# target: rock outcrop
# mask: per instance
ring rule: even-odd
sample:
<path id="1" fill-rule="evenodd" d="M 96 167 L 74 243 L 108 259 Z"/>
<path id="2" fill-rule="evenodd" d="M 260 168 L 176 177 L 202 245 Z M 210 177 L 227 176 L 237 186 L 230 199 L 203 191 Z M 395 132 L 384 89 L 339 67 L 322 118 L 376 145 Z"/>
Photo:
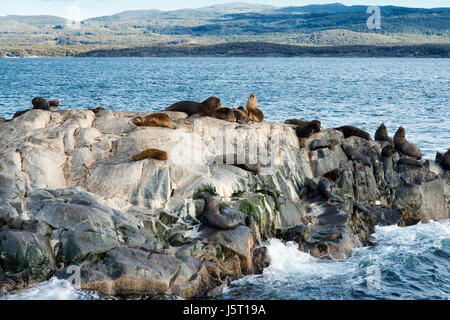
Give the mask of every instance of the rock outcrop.
<path id="1" fill-rule="evenodd" d="M 0 124 L 0 292 L 5 292 L 54 277 L 72 280 L 78 275 L 80 288 L 100 291 L 109 295 L 175 295 L 187 298 L 217 293 L 216 288 L 247 274 L 262 272 L 269 262 L 263 240 L 276 236 L 299 244 L 299 248 L 317 257 L 331 259 L 348 258 L 353 248 L 372 244 L 370 236 L 377 224 L 394 224 L 405 225 L 449 218 L 450 174 L 430 160 L 421 167 L 398 161 L 400 156 L 382 157 L 383 143 L 355 137 L 345 139 L 341 131 L 329 130 L 314 133 L 300 145 L 295 125 L 260 123 L 247 125 L 210 118 L 195 118 L 179 112 L 168 112 L 176 129 L 159 127 L 136 127 L 131 120 L 150 113 L 67 110 L 55 111 L 31 110 L 11 121 Z M 221 214 L 242 216 L 243 224 L 232 230 L 200 229 L 205 196 L 219 198 Z M 339 168 L 341 175 L 331 184 L 334 196 L 328 199 L 316 195 L 321 176 Z M 137 162 L 130 161 L 132 156 L 150 148 L 166 151 L 170 158 L 166 161 L 147 159 Z M 256 154 L 256 149 L 260 152 L 256 160 L 257 172 L 236 166 L 236 155 L 244 155 L 243 164 Z M 230 165 L 217 162 L 222 155 L 231 155 Z"/>

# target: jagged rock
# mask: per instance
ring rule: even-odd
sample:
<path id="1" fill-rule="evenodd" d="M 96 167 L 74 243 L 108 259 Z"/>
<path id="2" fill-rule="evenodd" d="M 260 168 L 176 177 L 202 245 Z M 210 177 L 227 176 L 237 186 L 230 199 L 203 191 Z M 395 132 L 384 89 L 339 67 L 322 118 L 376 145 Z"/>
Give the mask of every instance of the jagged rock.
<path id="1" fill-rule="evenodd" d="M 158 127 L 136 127 L 131 121 L 138 116 L 146 116 L 152 113 L 119 112 L 105 109 L 95 113 L 88 110 L 30 110 L 11 121 L 0 122 L 0 216 L 0 233 L 7 242 L 0 242 L 2 271 L 0 286 L 1 293 L 44 279 L 53 272 L 59 277 L 66 278 L 68 269 L 71 265 L 81 266 L 83 289 L 96 289 L 108 294 L 164 294 L 194 297 L 217 293 L 224 284 L 250 273 L 259 273 L 268 263 L 264 241 L 275 236 L 298 243 L 300 249 L 325 259 L 340 259 L 348 257 L 354 248 L 370 244 L 370 235 L 377 224 L 410 224 L 416 222 L 449 218 L 450 175 L 433 162 L 426 162 L 423 167 L 398 164 L 398 155 L 382 157 L 382 144 L 357 137 L 344 138 L 343 133 L 333 130 L 321 130 L 302 140 L 302 149 L 294 126 L 268 123 L 246 124 L 232 123 L 207 117 L 188 118 L 184 113 L 168 112 L 175 129 Z M 220 213 L 240 215 L 243 224 L 234 230 L 199 230 L 205 195 L 221 199 Z M 255 155 L 247 141 L 255 142 L 268 153 L 253 172 L 232 165 L 214 163 L 214 159 L 222 158 L 228 154 L 235 155 Z M 332 182 L 332 191 L 341 201 L 312 197 L 320 178 L 335 169 L 338 174 Z M 169 161 L 144 160 L 136 163 L 129 160 L 131 156 L 150 148 L 166 151 L 169 155 Z M 14 250 L 20 254 L 12 256 Z"/>

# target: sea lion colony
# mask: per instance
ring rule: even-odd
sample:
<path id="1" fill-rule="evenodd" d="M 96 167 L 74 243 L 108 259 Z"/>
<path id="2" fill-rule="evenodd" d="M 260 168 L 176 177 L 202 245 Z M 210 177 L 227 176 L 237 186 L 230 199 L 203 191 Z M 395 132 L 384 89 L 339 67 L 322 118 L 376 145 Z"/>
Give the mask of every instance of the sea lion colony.
<path id="1" fill-rule="evenodd" d="M 202 102 L 182 101 L 168 107 L 163 111 L 173 111 L 184 112 L 191 116 L 201 116 L 212 117 L 226 121 L 247 124 L 254 122 L 263 122 L 264 114 L 258 107 L 258 101 L 255 95 L 251 94 L 244 107 L 232 109 L 223 107 L 220 99 L 216 97 L 211 97 Z M 382 122 L 374 135 L 375 140 L 382 145 L 382 157 L 391 159 L 397 151 L 401 157 L 397 160 L 397 165 L 403 165 L 411 167 L 423 167 L 421 160 L 422 154 L 419 148 L 411 143 L 406 138 L 406 131 L 401 125 L 392 139 L 389 137 L 386 126 Z M 217 200 L 206 197 L 205 201 L 204 224 L 219 230 L 233 229 L 242 224 L 238 217 L 224 216 L 219 212 Z M 326 173 L 319 178 L 316 193 L 318 197 L 323 197 L 329 201 L 342 201 L 339 196 L 335 195 L 332 191 L 334 185 L 344 172 L 343 167 Z M 307 121 L 299 119 L 287 119 L 285 124 L 294 126 L 295 131 L 300 143 L 300 148 L 305 147 L 304 142 L 315 133 L 322 131 L 321 122 L 317 120 Z M 168 114 L 162 112 L 151 114 L 145 117 L 136 117 L 132 121 L 137 127 L 163 127 L 175 129 Z M 131 157 L 131 161 L 140 161 L 146 159 L 165 161 L 169 159 L 168 152 L 156 149 L 148 149 Z M 344 143 L 340 145 L 348 158 L 365 166 L 372 167 L 372 160 L 360 153 L 348 144 Z M 367 140 L 372 140 L 369 133 L 357 127 L 347 125 L 333 129 L 343 133 L 345 139 L 355 136 Z M 59 100 L 49 100 L 39 97 L 32 100 L 33 109 L 53 111 L 61 104 Z M 327 149 L 333 149 L 340 143 L 336 140 L 316 139 L 309 144 L 310 150 Z M 445 170 L 450 170 L 450 148 L 443 156 L 439 151 L 436 155 L 436 162 Z M 234 165 L 254 174 L 259 174 L 259 165 L 237 165 L 235 154 L 235 161 Z M 32 109 L 18 111 L 10 121 L 0 117 L 0 122 L 9 122 Z M 88 109 L 96 114 L 106 109 L 102 107 Z"/>

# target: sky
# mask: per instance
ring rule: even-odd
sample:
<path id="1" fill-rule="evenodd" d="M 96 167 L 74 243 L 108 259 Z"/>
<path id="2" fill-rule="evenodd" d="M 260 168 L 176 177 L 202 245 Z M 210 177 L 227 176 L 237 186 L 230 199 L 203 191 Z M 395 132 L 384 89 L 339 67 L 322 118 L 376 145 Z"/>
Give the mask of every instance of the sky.
<path id="1" fill-rule="evenodd" d="M 168 10 L 172 10 L 184 8 L 196 8 L 238 1 L 216 0 L 126 0 L 22 0 L 0 0 L 0 16 L 9 15 L 53 15 L 68 18 L 75 20 L 82 20 L 87 18 L 114 14 L 120 12 L 128 10 L 153 9 Z M 348 5 L 362 4 L 363 5 L 394 5 L 412 7 L 432 8 L 433 7 L 450 7 L 450 1 L 448 0 L 350 0 L 277 0 L 239 0 L 239 2 L 268 4 L 276 6 L 296 6 L 312 4 L 319 4 L 339 2 Z"/>

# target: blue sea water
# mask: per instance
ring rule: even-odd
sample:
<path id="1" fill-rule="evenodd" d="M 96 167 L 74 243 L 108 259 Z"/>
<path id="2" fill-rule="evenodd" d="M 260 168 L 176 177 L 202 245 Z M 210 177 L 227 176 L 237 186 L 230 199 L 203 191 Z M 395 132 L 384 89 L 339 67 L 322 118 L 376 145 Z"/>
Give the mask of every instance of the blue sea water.
<path id="1" fill-rule="evenodd" d="M 0 59 L 0 117 L 11 117 L 16 111 L 31 107 L 31 99 L 36 96 L 61 99 L 62 108 L 72 109 L 102 106 L 116 110 L 139 111 L 159 111 L 179 100 L 203 100 L 212 95 L 220 97 L 226 107 L 236 107 L 244 104 L 251 92 L 255 92 L 268 122 L 282 122 L 287 118 L 320 119 L 324 127 L 330 128 L 346 124 L 359 126 L 373 134 L 381 121 L 386 124 L 392 136 L 400 124 L 406 128 L 408 139 L 418 145 L 428 159 L 433 159 L 436 151 L 446 151 L 450 146 L 450 59 L 427 59 L 259 58 L 128 58 L 106 59 L 46 59 Z M 246 277 L 231 284 L 220 298 L 227 299 L 450 299 L 450 220 L 401 228 L 394 226 L 377 228 L 375 236 L 378 243 L 375 247 L 356 249 L 347 261 L 321 261 L 297 250 L 294 244 L 271 240 L 268 246 L 272 264 L 260 275 Z M 100 299 L 105 298 L 94 292 L 78 291 L 62 280 L 53 279 L 30 289 L 3 297 L 7 299 Z"/>
<path id="2" fill-rule="evenodd" d="M 433 159 L 436 151 L 445 151 L 449 147 L 450 133 L 450 59 L 382 58 L 99 58 L 81 59 L 40 58 L 36 59 L 0 59 L 0 117 L 11 117 L 16 111 L 31 107 L 31 99 L 36 96 L 61 99 L 62 108 L 85 108 L 101 106 L 117 110 L 140 111 L 159 111 L 179 100 L 190 100 L 201 101 L 212 95 L 219 96 L 226 107 L 237 107 L 244 104 L 251 92 L 256 93 L 267 120 L 271 122 L 282 122 L 288 118 L 320 119 L 324 127 L 331 128 L 346 124 L 359 126 L 373 134 L 381 122 L 385 122 L 392 136 L 401 124 L 406 128 L 408 139 L 420 146 L 426 158 Z"/>

